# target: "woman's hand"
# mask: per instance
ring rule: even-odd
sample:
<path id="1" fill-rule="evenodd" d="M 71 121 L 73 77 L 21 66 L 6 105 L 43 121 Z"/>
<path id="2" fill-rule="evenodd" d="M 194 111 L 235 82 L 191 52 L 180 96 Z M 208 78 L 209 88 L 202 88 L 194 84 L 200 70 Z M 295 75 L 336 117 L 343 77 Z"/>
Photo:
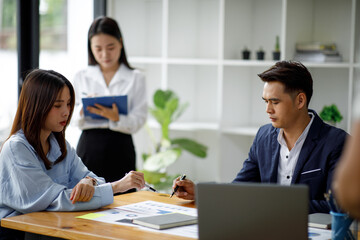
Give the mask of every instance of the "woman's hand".
<path id="1" fill-rule="evenodd" d="M 94 183 L 93 185 L 93 180 L 90 178 L 84 178 L 80 180 L 80 181 L 73 189 L 70 195 L 70 199 L 74 205 L 77 202 L 86 202 L 91 200 L 94 194 L 95 190 Z"/>
<path id="2" fill-rule="evenodd" d="M 113 189 L 114 194 L 117 193 L 126 191 L 134 188 L 138 189 L 138 190 L 143 188 L 145 185 L 144 174 L 140 172 L 132 171 L 131 171 L 127 174 L 121 179 L 117 181 L 111 183 L 111 185 Z"/>
<path id="3" fill-rule="evenodd" d="M 119 121 L 119 111 L 115 103 L 113 103 L 111 108 L 106 107 L 99 104 L 95 104 L 95 107 L 89 106 L 88 105 L 87 110 L 91 113 L 99 115 L 108 119 L 115 122 Z"/>

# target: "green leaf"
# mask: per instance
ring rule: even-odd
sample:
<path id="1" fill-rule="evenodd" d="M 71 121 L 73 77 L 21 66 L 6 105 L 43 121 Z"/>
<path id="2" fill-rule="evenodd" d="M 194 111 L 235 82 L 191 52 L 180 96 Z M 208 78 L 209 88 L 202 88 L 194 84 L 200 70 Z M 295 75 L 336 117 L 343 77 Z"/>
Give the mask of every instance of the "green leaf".
<path id="1" fill-rule="evenodd" d="M 150 155 L 151 157 L 151 154 L 143 153 L 142 156 L 143 161 L 147 161 L 146 160 Z"/>
<path id="2" fill-rule="evenodd" d="M 171 99 L 167 102 L 166 103 L 165 107 L 165 111 L 169 120 L 171 119 L 171 117 L 178 107 L 179 101 L 179 99 L 177 98 L 173 98 Z"/>
<path id="3" fill-rule="evenodd" d="M 183 113 L 189 105 L 189 103 L 184 103 L 183 105 L 182 103 L 174 113 L 171 120 L 173 122 L 177 120 Z"/>
<path id="4" fill-rule="evenodd" d="M 177 96 L 175 94 L 173 91 L 169 90 L 162 90 L 160 89 L 156 91 L 153 98 L 155 106 L 159 108 L 164 109 L 167 102 L 171 99 Z"/>
<path id="5" fill-rule="evenodd" d="M 178 159 L 181 154 L 182 150 L 179 148 L 173 148 L 153 155 L 147 159 L 143 166 L 144 170 L 156 172 L 162 170 L 160 169 L 165 169 L 172 164 Z"/>
<path id="6" fill-rule="evenodd" d="M 190 139 L 184 138 L 179 138 L 171 140 L 172 146 L 177 145 L 183 149 L 193 154 L 198 157 L 205 158 L 207 154 L 207 146 L 206 146 L 195 141 Z"/>
<path id="7" fill-rule="evenodd" d="M 166 118 L 167 120 L 167 114 L 165 110 L 161 109 L 157 108 L 159 109 L 150 108 L 149 111 L 153 117 L 157 120 L 160 125 L 162 125 L 164 122 Z"/>

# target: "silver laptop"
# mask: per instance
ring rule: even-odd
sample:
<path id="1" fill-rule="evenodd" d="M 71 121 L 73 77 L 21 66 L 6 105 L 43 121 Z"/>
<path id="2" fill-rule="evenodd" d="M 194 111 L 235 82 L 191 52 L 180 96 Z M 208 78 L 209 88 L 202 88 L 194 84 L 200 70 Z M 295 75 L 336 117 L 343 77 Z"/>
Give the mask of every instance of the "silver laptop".
<path id="1" fill-rule="evenodd" d="M 272 184 L 250 183 L 199 183 L 196 188 L 197 200 L 199 236 L 199 240 L 216 239 L 266 240 L 283 240 L 281 239 L 303 240 L 308 239 L 308 187 L 305 185 L 300 185 L 284 186 Z"/>

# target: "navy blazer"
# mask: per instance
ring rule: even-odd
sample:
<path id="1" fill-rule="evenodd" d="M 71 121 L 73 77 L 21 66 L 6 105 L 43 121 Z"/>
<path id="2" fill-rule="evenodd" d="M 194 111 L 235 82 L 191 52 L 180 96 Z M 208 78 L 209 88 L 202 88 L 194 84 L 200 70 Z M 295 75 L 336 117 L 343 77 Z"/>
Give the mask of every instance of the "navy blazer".
<path id="1" fill-rule="evenodd" d="M 309 110 L 315 117 L 313 121 L 300 153 L 294 172 L 292 180 L 292 184 L 307 184 L 309 187 L 309 196 L 310 202 L 309 209 L 309 213 L 322 212 L 328 214 L 330 210 L 323 194 L 330 189 L 334 170 L 341 155 L 346 138 L 348 134 L 344 131 L 324 123 L 314 110 Z M 252 182 L 277 183 L 278 166 L 280 153 L 280 145 L 277 140 L 280 129 L 273 127 L 270 123 L 259 129 L 249 152 L 248 157 L 245 161 L 241 170 L 237 175 L 233 182 Z"/>

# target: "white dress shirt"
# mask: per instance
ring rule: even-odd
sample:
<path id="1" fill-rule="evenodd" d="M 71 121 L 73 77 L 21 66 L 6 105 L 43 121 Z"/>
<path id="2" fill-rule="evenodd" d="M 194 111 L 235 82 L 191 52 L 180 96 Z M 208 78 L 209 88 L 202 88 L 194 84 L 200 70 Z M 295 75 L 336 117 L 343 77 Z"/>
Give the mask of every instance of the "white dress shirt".
<path id="1" fill-rule="evenodd" d="M 113 191 L 110 183 L 105 183 L 104 179 L 98 177 L 86 168 L 74 150 L 67 141 L 67 154 L 64 160 L 54 165 L 47 171 L 43 162 L 39 157 L 35 150 L 27 140 L 22 130 L 20 130 L 9 138 L 4 144 L 1 150 L 0 155 L 0 219 L 6 217 L 37 211 L 78 211 L 96 209 L 109 204 L 113 203 Z M 95 187 L 95 192 L 91 200 L 87 202 L 78 202 L 73 204 L 70 199 L 70 195 L 72 190 L 79 181 L 87 175 L 96 179 L 99 185 Z M 50 162 L 54 163 L 61 154 L 60 148 L 53 134 L 50 134 L 50 149 L 47 155 Z"/>
<path id="2" fill-rule="evenodd" d="M 300 136 L 297 140 L 294 146 L 290 152 L 283 135 L 283 130 L 281 128 L 277 139 L 280 145 L 281 145 L 280 150 L 279 162 L 278 167 L 278 175 L 277 182 L 282 185 L 290 185 L 291 183 L 294 171 L 296 165 L 303 145 L 308 134 L 310 128 L 313 121 L 314 117 L 313 113 L 309 112 L 310 117 L 311 115 L 311 120 Z"/>
<path id="3" fill-rule="evenodd" d="M 75 75 L 73 82 L 76 99 L 72 122 L 78 125 L 80 129 L 107 128 L 111 130 L 129 134 L 137 132 L 144 124 L 146 120 L 148 107 L 147 104 L 145 76 L 138 70 L 132 70 L 123 64 L 122 63 L 110 82 L 109 86 L 107 86 L 100 68 L 99 65 L 89 66 Z M 88 96 L 111 96 L 115 95 L 128 95 L 128 115 L 119 114 L 119 118 L 120 120 L 116 122 L 105 119 L 90 119 L 80 116 L 80 112 L 83 106 L 81 99 Z"/>

